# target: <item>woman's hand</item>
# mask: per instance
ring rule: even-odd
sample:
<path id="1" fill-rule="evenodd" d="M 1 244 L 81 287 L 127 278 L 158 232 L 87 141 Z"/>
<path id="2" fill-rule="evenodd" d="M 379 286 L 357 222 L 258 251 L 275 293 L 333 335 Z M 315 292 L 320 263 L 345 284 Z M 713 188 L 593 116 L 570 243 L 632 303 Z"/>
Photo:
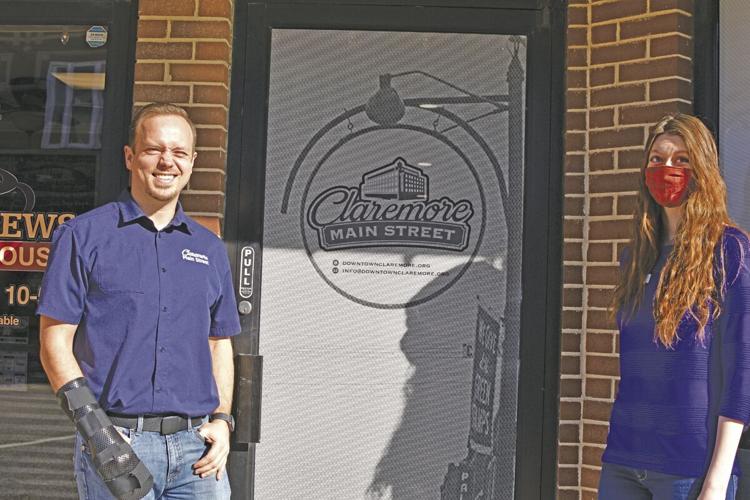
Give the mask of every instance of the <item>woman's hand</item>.
<path id="1" fill-rule="evenodd" d="M 741 435 L 744 428 L 743 422 L 725 417 L 721 415 L 718 419 L 717 435 L 711 462 L 698 500 L 725 500 L 727 487 L 732 473 L 732 469 Z"/>
<path id="2" fill-rule="evenodd" d="M 697 500 L 725 500 L 726 496 L 727 484 L 722 487 L 713 486 L 705 483 Z"/>

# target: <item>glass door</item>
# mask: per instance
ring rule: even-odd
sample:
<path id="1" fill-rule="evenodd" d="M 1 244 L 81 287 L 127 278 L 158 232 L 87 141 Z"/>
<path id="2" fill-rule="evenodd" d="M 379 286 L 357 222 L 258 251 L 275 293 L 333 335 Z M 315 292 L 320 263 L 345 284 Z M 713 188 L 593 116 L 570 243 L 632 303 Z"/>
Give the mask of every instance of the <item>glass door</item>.
<path id="1" fill-rule="evenodd" d="M 406 498 L 415 499 L 458 498 L 468 475 L 476 492 L 513 491 L 515 466 L 515 436 L 517 404 L 522 218 L 524 85 L 526 60 L 525 37 L 506 35 L 282 29 L 272 31 L 264 225 L 264 248 L 260 331 L 265 370 L 264 433 L 270 446 L 257 449 L 257 498 L 291 498 L 306 490 L 311 498 L 323 498 L 334 490 L 343 498 Z M 326 475 L 327 464 L 339 464 L 343 473 Z M 297 473 L 281 481 L 295 467 Z"/>
<path id="2" fill-rule="evenodd" d="M 102 143 L 110 36 L 107 25 L 76 24 L 72 25 L 0 25 L 0 415 L 4 423 L 0 435 L 0 465 L 6 472 L 0 480 L 0 495 L 16 498 L 77 498 L 71 464 L 74 429 L 51 392 L 39 360 L 38 320 L 35 311 L 42 275 L 47 263 L 51 236 L 57 226 L 94 206 L 101 199 L 95 195 L 103 157 Z"/>
<path id="3" fill-rule="evenodd" d="M 245 69 L 243 120 L 234 133 L 242 151 L 241 169 L 227 183 L 238 187 L 228 201 L 227 236 L 236 240 L 240 256 L 249 247 L 257 252 L 253 290 L 242 296 L 255 303 L 247 320 L 264 363 L 262 440 L 255 446 L 254 498 L 485 499 L 534 498 L 540 491 L 542 406 L 521 397 L 524 388 L 541 382 L 543 350 L 532 355 L 525 341 L 544 346 L 544 307 L 534 289 L 546 290 L 548 275 L 529 285 L 530 268 L 546 261 L 548 165 L 538 160 L 548 152 L 547 121 L 537 121 L 550 94 L 543 80 L 529 81 L 532 66 L 538 71 L 546 56 L 530 35 L 537 17 L 481 9 L 343 8 L 321 15 L 302 8 L 248 11 L 248 65 Z"/>

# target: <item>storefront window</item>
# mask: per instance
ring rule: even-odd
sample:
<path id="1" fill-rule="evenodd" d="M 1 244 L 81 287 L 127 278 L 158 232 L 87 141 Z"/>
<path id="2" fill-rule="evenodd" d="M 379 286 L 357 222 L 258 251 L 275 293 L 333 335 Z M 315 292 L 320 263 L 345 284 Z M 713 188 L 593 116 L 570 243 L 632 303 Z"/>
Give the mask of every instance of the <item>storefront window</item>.
<path id="1" fill-rule="evenodd" d="M 95 206 L 95 176 L 100 155 L 108 31 L 102 26 L 0 26 L 0 407 L 5 418 L 0 439 L 0 465 L 12 467 L 0 494 L 18 498 L 76 498 L 70 462 L 74 431 L 52 395 L 39 360 L 38 320 L 34 313 L 42 276 L 47 263 L 51 236 L 56 226 Z"/>
<path id="2" fill-rule="evenodd" d="M 746 27 L 750 19 L 750 4 L 741 0 L 723 0 L 720 4 L 720 16 L 719 115 L 720 151 L 723 173 L 727 183 L 730 214 L 742 228 L 750 228 L 750 161 L 746 149 L 750 132 L 750 71 L 745 65 L 736 63 L 746 59 L 747 42 L 750 41 Z"/>

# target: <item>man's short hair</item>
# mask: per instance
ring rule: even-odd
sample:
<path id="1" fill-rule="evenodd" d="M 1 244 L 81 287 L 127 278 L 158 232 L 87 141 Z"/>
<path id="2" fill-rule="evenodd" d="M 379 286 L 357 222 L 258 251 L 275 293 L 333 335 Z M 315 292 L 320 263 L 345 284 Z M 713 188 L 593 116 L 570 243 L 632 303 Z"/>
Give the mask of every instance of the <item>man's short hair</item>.
<path id="1" fill-rule="evenodd" d="M 134 115 L 130 124 L 128 142 L 132 149 L 135 145 L 136 132 L 138 128 L 145 119 L 155 116 L 164 116 L 169 115 L 182 117 L 189 125 L 193 136 L 193 150 L 195 150 L 197 139 L 197 131 L 193 122 L 190 118 L 186 110 L 179 106 L 169 103 L 160 103 L 159 102 L 149 104 L 143 107 Z"/>

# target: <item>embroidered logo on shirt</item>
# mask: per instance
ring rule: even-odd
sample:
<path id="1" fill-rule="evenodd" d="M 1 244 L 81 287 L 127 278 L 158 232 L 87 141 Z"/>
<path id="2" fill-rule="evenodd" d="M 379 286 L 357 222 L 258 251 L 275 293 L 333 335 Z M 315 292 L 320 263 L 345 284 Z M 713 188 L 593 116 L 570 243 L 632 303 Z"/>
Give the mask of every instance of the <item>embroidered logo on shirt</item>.
<path id="1" fill-rule="evenodd" d="M 205 265 L 209 265 L 209 261 L 208 257 L 202 254 L 196 253 L 188 249 L 182 249 L 182 258 L 187 261 L 200 263 Z"/>

